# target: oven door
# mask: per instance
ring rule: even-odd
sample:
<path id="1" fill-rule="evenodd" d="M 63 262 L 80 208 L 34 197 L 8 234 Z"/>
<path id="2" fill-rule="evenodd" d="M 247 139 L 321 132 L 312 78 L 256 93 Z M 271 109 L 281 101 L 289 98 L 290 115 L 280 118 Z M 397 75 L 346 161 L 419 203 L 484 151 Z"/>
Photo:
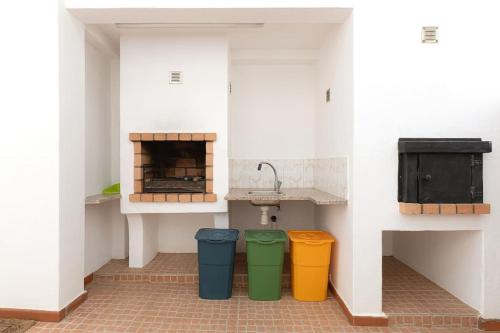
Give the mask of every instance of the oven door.
<path id="1" fill-rule="evenodd" d="M 419 202 L 424 203 L 469 203 L 473 202 L 471 193 L 472 177 L 472 172 L 471 161 L 474 154 L 435 153 L 419 153 L 418 170 Z"/>

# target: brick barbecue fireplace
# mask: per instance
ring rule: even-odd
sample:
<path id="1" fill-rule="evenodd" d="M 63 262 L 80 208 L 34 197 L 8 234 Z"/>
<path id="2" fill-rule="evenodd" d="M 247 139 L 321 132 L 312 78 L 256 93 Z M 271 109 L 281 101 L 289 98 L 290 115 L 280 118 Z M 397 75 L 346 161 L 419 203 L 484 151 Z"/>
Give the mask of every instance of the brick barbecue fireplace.
<path id="1" fill-rule="evenodd" d="M 214 202 L 218 199 L 213 191 L 213 145 L 216 138 L 216 133 L 130 133 L 129 138 L 134 144 L 134 194 L 130 194 L 129 202 L 179 202 L 183 203 L 196 202 Z"/>

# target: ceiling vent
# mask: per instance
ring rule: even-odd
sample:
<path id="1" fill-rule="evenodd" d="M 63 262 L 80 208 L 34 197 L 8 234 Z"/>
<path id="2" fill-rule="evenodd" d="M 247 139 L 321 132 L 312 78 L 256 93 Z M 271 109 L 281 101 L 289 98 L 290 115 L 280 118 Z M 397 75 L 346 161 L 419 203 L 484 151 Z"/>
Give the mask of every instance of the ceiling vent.
<path id="1" fill-rule="evenodd" d="M 180 71 L 171 71 L 169 74 L 169 83 L 172 84 L 182 84 L 183 82 L 183 73 Z"/>
<path id="2" fill-rule="evenodd" d="M 422 31 L 421 35 L 422 43 L 438 43 L 438 27 L 436 26 L 424 26 L 423 28 L 422 26 Z"/>

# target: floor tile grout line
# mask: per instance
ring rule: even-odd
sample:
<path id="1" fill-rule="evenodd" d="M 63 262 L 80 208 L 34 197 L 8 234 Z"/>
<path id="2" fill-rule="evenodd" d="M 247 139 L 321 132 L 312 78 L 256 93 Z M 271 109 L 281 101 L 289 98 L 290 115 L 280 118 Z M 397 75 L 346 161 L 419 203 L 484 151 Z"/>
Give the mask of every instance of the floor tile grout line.
<path id="1" fill-rule="evenodd" d="M 387 316 L 420 316 L 431 317 L 435 316 L 446 317 L 480 317 L 480 315 L 478 314 L 460 314 L 440 313 L 414 313 L 400 312 L 396 313 L 384 312 Z"/>
<path id="2" fill-rule="evenodd" d="M 236 329 L 237 333 L 239 333 L 240 330 L 239 319 L 240 306 L 241 298 L 238 298 L 237 304 L 236 323 Z"/>

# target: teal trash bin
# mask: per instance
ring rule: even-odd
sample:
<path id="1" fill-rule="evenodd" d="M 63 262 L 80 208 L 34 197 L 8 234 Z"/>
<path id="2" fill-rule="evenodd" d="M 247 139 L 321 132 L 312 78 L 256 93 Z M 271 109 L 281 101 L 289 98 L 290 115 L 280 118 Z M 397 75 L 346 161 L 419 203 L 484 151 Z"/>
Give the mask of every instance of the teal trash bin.
<path id="1" fill-rule="evenodd" d="M 216 300 L 227 299 L 232 296 L 232 288 L 236 242 L 238 238 L 239 231 L 235 229 L 223 229 L 203 228 L 197 231 L 195 238 L 198 242 L 199 287 L 199 297 L 205 299 L 211 299 Z"/>

